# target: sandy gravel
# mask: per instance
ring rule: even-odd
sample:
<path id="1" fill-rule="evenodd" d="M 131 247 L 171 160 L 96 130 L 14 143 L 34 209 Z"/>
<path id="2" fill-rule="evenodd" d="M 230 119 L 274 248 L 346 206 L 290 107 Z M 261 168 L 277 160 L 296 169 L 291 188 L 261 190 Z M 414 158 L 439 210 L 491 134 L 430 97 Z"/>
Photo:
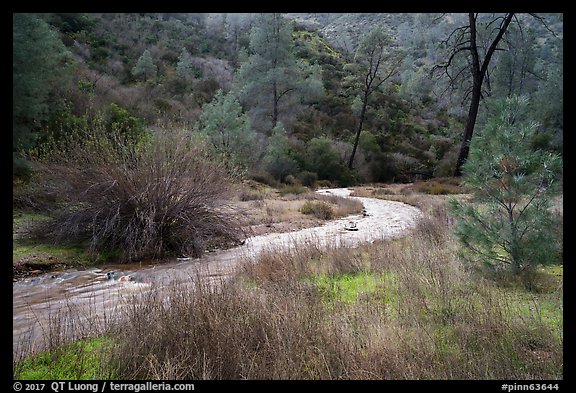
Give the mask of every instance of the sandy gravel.
<path id="1" fill-rule="evenodd" d="M 296 232 L 271 234 L 249 238 L 246 242 L 245 248 L 249 250 L 250 255 L 255 255 L 263 249 L 270 248 L 287 248 L 310 242 L 315 242 L 321 246 L 351 246 L 366 242 L 370 242 L 375 240 L 388 239 L 400 236 L 415 225 L 422 212 L 415 207 L 403 203 L 372 198 L 352 197 L 362 201 L 367 215 L 357 215 L 331 221 L 321 226 L 303 229 Z M 349 197 L 351 190 L 344 188 L 318 190 L 318 193 L 345 197 Z M 356 227 L 357 231 L 345 230 L 352 225 Z"/>

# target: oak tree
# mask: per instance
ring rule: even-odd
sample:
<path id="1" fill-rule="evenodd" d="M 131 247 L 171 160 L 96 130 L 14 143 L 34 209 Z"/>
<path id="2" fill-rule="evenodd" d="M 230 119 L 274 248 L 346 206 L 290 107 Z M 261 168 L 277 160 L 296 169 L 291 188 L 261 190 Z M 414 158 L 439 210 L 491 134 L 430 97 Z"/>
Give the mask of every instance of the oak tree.
<path id="1" fill-rule="evenodd" d="M 353 148 L 348 164 L 348 168 L 352 169 L 355 156 L 367 111 L 369 96 L 399 72 L 402 57 L 400 51 L 396 49 L 392 38 L 381 27 L 377 27 L 367 34 L 360 43 L 356 51 L 355 60 L 359 67 L 358 76 L 360 79 L 360 99 L 361 103 L 358 117 L 358 121 Z"/>
<path id="2" fill-rule="evenodd" d="M 492 18 L 487 21 L 479 21 L 479 14 L 468 13 L 468 23 L 453 30 L 443 44 L 450 48 L 448 58 L 445 62 L 435 66 L 433 70 L 440 70 L 453 82 L 462 75 L 470 75 L 472 84 L 465 91 L 465 97 L 471 96 L 464 133 L 456 164 L 454 175 L 460 176 L 462 166 L 468 157 L 470 145 L 476 123 L 480 102 L 483 97 L 483 87 L 492 58 L 515 15 L 514 13 L 509 13 Z M 469 59 L 464 66 L 454 70 L 452 67 L 455 57 L 462 53 L 467 54 Z M 486 42 L 480 42 L 479 34 L 487 35 Z"/>

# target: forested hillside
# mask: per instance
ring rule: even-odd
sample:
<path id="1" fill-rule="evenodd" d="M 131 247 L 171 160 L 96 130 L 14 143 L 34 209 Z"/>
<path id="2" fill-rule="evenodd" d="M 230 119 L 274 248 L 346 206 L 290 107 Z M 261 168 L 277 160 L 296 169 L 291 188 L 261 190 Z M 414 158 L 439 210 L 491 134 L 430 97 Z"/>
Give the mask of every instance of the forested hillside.
<path id="1" fill-rule="evenodd" d="M 13 376 L 15 380 L 147 380 L 262 379 L 486 380 L 535 380 L 537 389 L 563 389 L 563 14 L 315 13 L 90 13 L 13 14 Z"/>
<path id="2" fill-rule="evenodd" d="M 342 185 L 375 181 L 405 181 L 452 175 L 465 123 L 471 80 L 465 53 L 450 58 L 450 36 L 466 23 L 466 14 L 141 14 L 13 14 L 14 74 L 14 176 L 24 179 L 30 176 L 29 152 L 54 139 L 63 138 L 98 120 L 125 133 L 139 135 L 171 123 L 207 137 L 216 149 L 236 160 L 249 175 L 270 176 L 284 182 L 288 175 L 329 180 Z M 482 122 L 494 100 L 516 94 L 530 97 L 530 115 L 540 124 L 534 145 L 556 151 L 562 151 L 562 14 L 517 14 L 488 67 L 478 122 Z M 372 48 L 366 37 L 377 27 L 386 38 L 386 50 L 379 59 L 378 76 L 387 78 L 370 91 L 364 106 L 362 95 Z M 479 15 L 478 38 L 480 47 L 490 41 L 490 28 L 499 15 Z M 452 68 L 445 73 L 435 67 L 450 60 Z M 352 164 L 348 166 L 357 134 L 359 138 Z"/>

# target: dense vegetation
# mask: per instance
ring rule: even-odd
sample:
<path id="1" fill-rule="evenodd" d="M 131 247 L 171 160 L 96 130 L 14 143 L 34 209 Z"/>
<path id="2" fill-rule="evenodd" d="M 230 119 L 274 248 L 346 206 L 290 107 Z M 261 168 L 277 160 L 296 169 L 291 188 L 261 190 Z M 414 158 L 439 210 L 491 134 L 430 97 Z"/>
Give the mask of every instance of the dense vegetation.
<path id="1" fill-rule="evenodd" d="M 15 377 L 174 378 L 469 379 L 562 379 L 562 252 L 562 190 L 563 120 L 563 14 L 308 14 L 52 13 L 13 15 L 13 201 L 15 229 L 32 216 L 34 241 L 53 247 L 66 246 L 75 256 L 88 252 L 94 260 L 130 261 L 180 256 L 198 256 L 214 245 L 233 245 L 244 239 L 233 197 L 264 206 L 261 184 L 278 188 L 278 195 L 301 194 L 304 199 L 297 212 L 323 221 L 361 211 L 361 207 L 306 194 L 320 185 L 349 186 L 371 183 L 403 184 L 433 196 L 398 195 L 378 185 L 371 196 L 417 204 L 426 214 L 409 238 L 350 249 L 321 250 L 309 245 L 296 254 L 264 254 L 246 263 L 244 272 L 215 287 L 196 286 L 193 292 L 176 287 L 167 301 L 156 290 L 129 301 L 128 311 L 92 338 L 63 346 L 64 338 L 38 357 L 15 359 Z M 476 127 L 470 144 L 461 143 L 472 121 Z M 449 201 L 439 194 L 468 193 Z M 459 178 L 461 153 L 469 150 Z"/>
<path id="2" fill-rule="evenodd" d="M 344 186 L 364 182 L 405 182 L 453 174 L 470 94 L 470 70 L 464 57 L 452 56 L 463 48 L 449 48 L 451 33 L 464 31 L 465 15 L 385 14 L 306 15 L 249 14 L 54 14 L 13 14 L 14 79 L 13 144 L 14 203 L 19 208 L 53 211 L 58 203 L 74 204 L 69 194 L 82 192 L 73 186 L 72 171 L 63 170 L 59 179 L 48 185 L 39 164 L 58 151 L 66 166 L 73 162 L 74 145 L 93 129 L 104 128 L 103 139 L 114 134 L 114 143 L 138 145 L 139 151 L 150 148 L 146 141 L 161 129 L 181 129 L 209 143 L 211 155 L 225 162 L 229 171 L 239 171 L 258 180 L 271 176 L 278 182 L 325 180 Z M 523 114 L 539 124 L 528 142 L 537 150 L 562 152 L 562 15 L 553 14 L 541 16 L 516 14 L 501 42 L 509 50 L 497 52 L 485 72 L 484 103 L 519 94 L 529 97 L 530 109 Z M 490 41 L 490 27 L 499 17 L 479 15 L 475 20 L 478 46 Z M 101 235 L 93 235 L 92 244 L 122 245 L 120 240 L 100 242 Z M 443 76 L 433 72 L 440 63 L 450 65 Z M 76 222 L 78 232 L 89 230 L 88 221 Z M 489 121 L 488 110 L 481 110 L 479 123 Z M 93 151 L 93 157 L 110 154 Z"/>
<path id="3" fill-rule="evenodd" d="M 22 177 L 26 156 L 22 151 L 38 145 L 51 136 L 57 138 L 79 124 L 90 123 L 99 113 L 128 130 L 138 125 L 148 129 L 176 122 L 190 129 L 210 121 L 205 112 L 218 91 L 236 96 L 242 106 L 240 115 L 249 117 L 247 136 L 255 131 L 250 172 L 265 171 L 264 157 L 274 128 L 281 123 L 288 136 L 286 157 L 293 164 L 289 171 L 293 176 L 304 170 L 316 172 L 308 150 L 311 139 L 326 138 L 331 142 L 326 155 L 332 150 L 346 164 L 350 157 L 360 118 L 363 123 L 358 152 L 351 172 L 336 170 L 318 174 L 320 178 L 346 183 L 353 181 L 404 181 L 451 174 L 465 119 L 467 81 L 452 83 L 446 78 L 431 75 L 432 67 L 445 61 L 450 52 L 438 44 L 466 19 L 460 14 L 437 20 L 430 14 L 383 15 L 377 14 L 291 15 L 297 22 L 279 15 L 221 14 L 14 14 L 14 144 L 15 176 Z M 562 15 L 543 15 L 546 25 L 529 15 L 518 14 L 502 44 L 507 50 L 495 53 L 484 93 L 486 101 L 519 93 L 531 97 L 531 117 L 540 124 L 534 141 L 544 148 L 562 151 Z M 380 29 L 386 51 L 380 58 L 380 67 L 365 98 L 364 75 L 374 41 L 370 42 L 369 25 Z M 491 19 L 487 16 L 478 23 L 488 23 Z"/>

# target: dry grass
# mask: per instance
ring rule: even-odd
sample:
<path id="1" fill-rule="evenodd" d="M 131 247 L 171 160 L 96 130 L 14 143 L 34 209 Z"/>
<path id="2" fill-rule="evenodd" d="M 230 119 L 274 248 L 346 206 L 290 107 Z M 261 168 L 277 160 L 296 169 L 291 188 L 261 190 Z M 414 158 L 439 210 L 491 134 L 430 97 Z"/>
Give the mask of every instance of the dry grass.
<path id="1" fill-rule="evenodd" d="M 116 343 L 112 358 L 120 379 L 467 379 L 547 380 L 563 378 L 562 281 L 547 281 L 547 294 L 529 293 L 519 286 L 505 287 L 466 268 L 457 257 L 456 242 L 451 232 L 452 222 L 437 198 L 419 199 L 420 207 L 428 214 L 411 234 L 401 239 L 376 243 L 353 249 L 321 249 L 312 244 L 285 252 L 270 251 L 246 262 L 240 274 L 216 286 L 201 285 L 187 286 L 172 285 L 168 293 L 153 291 L 130 301 L 125 313 L 110 334 Z M 346 289 L 358 292 L 346 301 L 329 294 L 339 290 L 342 280 L 361 283 L 366 281 L 348 279 L 359 276 L 372 278 L 370 291 L 361 284 Z"/>
<path id="2" fill-rule="evenodd" d="M 242 212 L 243 224 L 248 232 L 254 235 L 276 232 L 289 232 L 294 230 L 312 227 L 321 225 L 324 220 L 340 218 L 361 213 L 364 206 L 358 200 L 331 195 L 324 195 L 309 191 L 297 194 L 283 194 L 276 189 L 249 182 L 239 191 L 234 203 L 236 210 Z M 308 214 L 302 211 L 306 211 L 305 205 L 312 202 L 315 204 L 324 203 L 325 209 L 321 213 L 327 214 Z"/>
<path id="3" fill-rule="evenodd" d="M 118 360 L 125 378 L 245 379 L 562 379 L 562 325 L 545 323 L 537 308 L 528 312 L 519 307 L 517 298 L 494 283 L 467 270 L 458 260 L 444 210 L 436 208 L 407 238 L 351 249 L 320 250 L 312 245 L 288 252 L 269 252 L 246 264 L 242 274 L 216 288 L 198 286 L 189 291 L 174 287 L 168 301 L 153 293 L 143 302 L 135 302 L 119 332 Z M 369 295 L 359 296 L 356 302 L 328 301 L 322 288 L 314 284 L 314 277 L 326 276 L 335 278 L 359 274 L 385 277 Z"/>

